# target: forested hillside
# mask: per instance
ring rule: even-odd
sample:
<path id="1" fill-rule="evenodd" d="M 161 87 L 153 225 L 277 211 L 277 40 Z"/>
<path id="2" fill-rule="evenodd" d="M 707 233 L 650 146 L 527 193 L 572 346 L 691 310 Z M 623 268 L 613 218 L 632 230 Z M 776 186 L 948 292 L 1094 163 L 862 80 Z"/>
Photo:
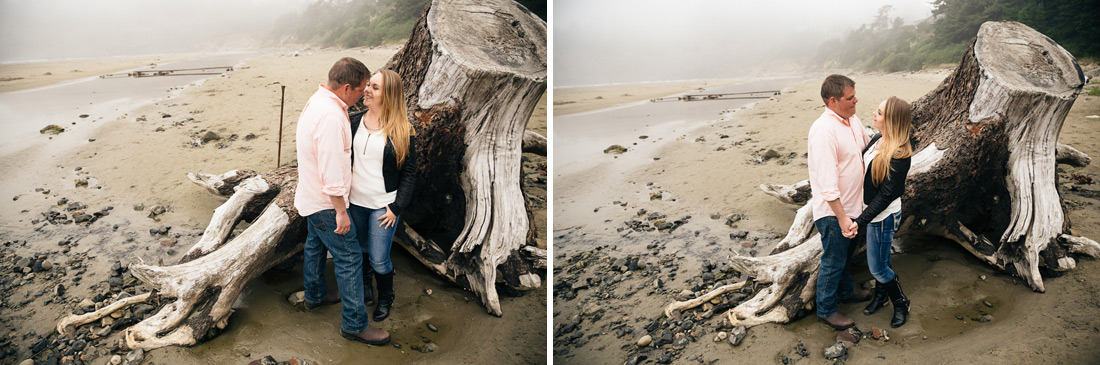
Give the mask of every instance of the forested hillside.
<path id="1" fill-rule="evenodd" d="M 890 18 L 891 6 L 882 7 L 873 21 L 850 32 L 842 38 L 824 43 L 819 50 L 816 62 L 823 66 L 888 71 L 915 70 L 932 65 L 957 62 L 982 23 L 989 21 L 1009 20 L 1023 23 L 1050 37 L 1079 59 L 1097 59 L 1100 55 L 1100 11 L 1100 1 L 1092 0 L 1045 1 L 1039 0 L 935 0 L 931 17 L 915 24 L 906 24 L 899 18 Z"/>
<path id="2" fill-rule="evenodd" d="M 271 35 L 272 42 L 279 44 L 291 43 L 324 46 L 357 47 L 396 43 L 403 43 L 408 37 L 421 12 L 431 0 L 319 0 L 307 6 L 303 11 L 284 15 L 278 19 Z M 546 17 L 546 1 L 518 1 L 545 21 Z"/>

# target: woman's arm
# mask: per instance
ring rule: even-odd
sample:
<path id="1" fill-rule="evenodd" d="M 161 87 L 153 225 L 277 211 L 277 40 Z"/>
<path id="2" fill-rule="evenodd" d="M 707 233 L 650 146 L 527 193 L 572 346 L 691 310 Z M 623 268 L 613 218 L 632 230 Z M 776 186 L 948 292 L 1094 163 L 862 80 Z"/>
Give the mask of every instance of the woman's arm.
<path id="1" fill-rule="evenodd" d="M 400 216 L 404 210 L 410 203 L 417 176 L 418 166 L 418 159 L 415 136 L 410 136 L 408 146 L 409 150 L 402 166 L 401 178 L 398 187 L 395 201 L 387 206 L 394 214 Z"/>
<path id="2" fill-rule="evenodd" d="M 864 227 L 887 207 L 892 202 L 903 194 L 907 174 L 910 168 L 911 158 L 905 158 L 903 159 L 892 159 L 890 163 L 892 170 L 889 175 L 889 179 L 884 180 L 880 186 L 878 191 L 870 203 L 863 211 L 861 215 L 854 220 L 860 227 Z"/>

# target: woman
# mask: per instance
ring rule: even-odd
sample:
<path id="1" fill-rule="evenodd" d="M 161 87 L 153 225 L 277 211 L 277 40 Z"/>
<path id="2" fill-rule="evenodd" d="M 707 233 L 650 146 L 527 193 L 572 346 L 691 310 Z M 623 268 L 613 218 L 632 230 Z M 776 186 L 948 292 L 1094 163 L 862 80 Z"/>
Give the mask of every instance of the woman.
<path id="1" fill-rule="evenodd" d="M 415 132 L 407 118 L 405 97 L 400 76 L 391 70 L 382 70 L 371 76 L 362 100 L 368 108 L 367 112 L 352 116 L 353 155 L 352 164 L 353 179 L 349 198 L 350 202 L 349 215 L 355 227 L 365 227 L 356 230 L 364 256 L 364 296 L 366 305 L 371 305 L 374 300 L 372 292 L 372 277 L 377 278 L 378 293 L 377 306 L 373 314 L 374 321 L 381 321 L 389 316 L 395 296 L 393 282 L 394 273 L 390 257 L 392 243 L 399 217 L 410 202 L 417 172 L 417 157 L 415 145 Z"/>
<path id="2" fill-rule="evenodd" d="M 890 325 L 896 329 L 906 322 L 910 307 L 910 302 L 902 291 L 895 272 L 891 268 L 890 256 L 893 237 L 900 223 L 901 209 L 901 197 L 911 162 L 912 148 L 910 143 L 911 109 L 907 102 L 896 97 L 891 97 L 881 103 L 873 115 L 873 127 L 881 132 L 872 137 L 864 152 L 864 159 L 866 174 L 864 180 L 864 200 L 865 208 L 861 215 L 853 221 L 851 229 L 866 227 L 867 243 L 867 259 L 870 270 L 876 281 L 875 290 L 871 303 L 864 310 L 864 314 L 872 314 L 885 305 L 888 299 L 894 303 L 894 314 Z"/>

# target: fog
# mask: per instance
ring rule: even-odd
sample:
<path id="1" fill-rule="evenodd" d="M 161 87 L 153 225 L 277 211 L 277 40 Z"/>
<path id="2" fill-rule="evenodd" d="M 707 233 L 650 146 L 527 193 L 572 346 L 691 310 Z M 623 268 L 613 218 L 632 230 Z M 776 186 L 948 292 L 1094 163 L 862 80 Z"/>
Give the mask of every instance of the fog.
<path id="1" fill-rule="evenodd" d="M 908 24 L 930 17 L 932 6 L 928 0 L 852 0 L 843 2 L 812 0 L 733 1 L 617 0 L 555 0 L 552 9 L 554 87 L 619 83 L 716 78 L 791 72 L 803 61 L 816 54 L 822 41 L 840 37 L 847 32 L 872 21 L 882 6 L 892 5 L 891 18 L 900 17 Z"/>
<path id="2" fill-rule="evenodd" d="M 303 10 L 311 0 L 109 0 L 83 1 L 44 0 L 0 0 L 0 62 L 8 62 L 156 54 L 199 51 L 210 52 L 254 47 L 273 29 L 275 20 L 282 15 Z"/>

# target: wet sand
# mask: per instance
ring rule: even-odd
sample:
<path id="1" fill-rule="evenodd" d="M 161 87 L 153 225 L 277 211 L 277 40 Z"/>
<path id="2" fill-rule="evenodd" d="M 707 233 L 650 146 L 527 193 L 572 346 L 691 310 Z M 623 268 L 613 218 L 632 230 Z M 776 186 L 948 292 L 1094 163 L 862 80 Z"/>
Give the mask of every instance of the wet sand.
<path id="1" fill-rule="evenodd" d="M 766 255 L 789 227 L 797 206 L 781 203 L 760 191 L 758 185 L 768 183 L 790 184 L 806 178 L 805 156 L 806 130 L 824 110 L 818 92 L 823 75 L 812 75 L 773 98 L 656 143 L 641 139 L 633 132 L 606 137 L 630 149 L 619 155 L 588 155 L 592 165 L 572 166 L 555 165 L 554 238 L 553 356 L 555 363 L 622 363 L 638 351 L 635 342 L 649 332 L 644 327 L 660 320 L 664 307 L 678 299 L 681 291 L 702 283 L 702 272 L 716 273 L 719 283 L 740 281 L 721 272 L 728 255 Z M 902 240 L 907 250 L 892 259 L 914 307 L 908 325 L 890 330 L 886 313 L 864 316 L 861 303 L 840 306 L 862 329 L 887 328 L 891 340 L 882 342 L 865 340 L 849 350 L 848 363 L 900 362 L 905 363 L 1088 363 L 1100 360 L 1100 351 L 1093 345 L 1100 340 L 1100 263 L 1081 258 L 1076 269 L 1060 277 L 1046 277 L 1047 293 L 1034 293 L 1021 280 L 996 271 L 949 241 L 940 239 L 910 238 Z M 694 325 L 696 337 L 677 352 L 672 345 L 647 352 L 649 361 L 741 363 L 824 362 L 823 349 L 835 341 L 836 333 L 809 316 L 787 325 L 769 324 L 752 327 L 741 345 L 734 348 L 728 341 L 714 342 L 720 314 Z M 849 75 L 857 82 L 857 115 L 867 124 L 876 105 L 891 94 L 912 101 L 930 91 L 948 75 L 949 69 L 911 73 Z M 1059 141 L 1100 157 L 1100 120 L 1085 117 L 1100 114 L 1100 97 L 1079 96 L 1064 124 Z M 1078 234 L 1095 239 L 1100 238 L 1100 199 L 1063 192 L 1070 205 L 1069 218 Z M 628 225 L 656 213 L 684 223 L 671 231 L 636 231 Z M 1100 167 L 1095 163 L 1083 169 L 1060 165 L 1064 184 L 1070 172 L 1098 178 Z M 620 271 L 613 267 L 628 257 L 637 257 L 649 269 Z M 864 264 L 856 264 L 855 279 L 861 283 L 872 279 Z M 990 322 L 975 321 L 982 311 L 993 316 Z M 795 353 L 798 343 L 808 350 L 807 358 Z M 767 150 L 775 150 L 777 158 L 762 159 Z M 702 268 L 707 261 L 719 267 L 713 271 Z M 1097 184 L 1076 186 L 1096 192 Z M 732 239 L 730 235 L 746 235 L 745 239 Z M 609 101 L 597 108 L 614 107 Z"/>
<path id="2" fill-rule="evenodd" d="M 32 62 L 21 62 L 0 64 L 0 92 L 6 92 L 41 87 L 78 79 L 94 77 L 124 70 L 149 66 L 154 64 L 198 57 L 198 53 L 171 55 L 130 56 L 123 57 Z"/>
<path id="3" fill-rule="evenodd" d="M 51 139 L 42 134 L 26 147 L 0 156 L 0 169 L 6 172 L 0 180 L 0 259 L 9 268 L 14 258 L 42 254 L 56 266 L 81 265 L 85 268 L 38 274 L 26 285 L 10 286 L 0 307 L 0 317 L 10 329 L 0 330 L 0 335 L 10 336 L 19 356 L 2 359 L 22 362 L 34 341 L 51 333 L 54 325 L 83 299 L 105 292 L 112 262 L 174 263 L 201 235 L 214 209 L 224 202 L 187 180 L 187 172 L 219 173 L 240 168 L 267 171 L 276 166 L 281 85 L 286 88 L 281 164 L 294 160 L 294 127 L 305 101 L 325 80 L 327 70 L 339 57 L 354 56 L 376 71 L 396 52 L 397 47 L 368 49 L 306 49 L 295 58 L 280 50 L 246 61 L 241 67 L 136 110 L 89 116 L 104 123 L 86 134 L 65 132 Z M 286 296 L 301 288 L 300 264 L 285 271 L 273 270 L 251 283 L 239 299 L 228 329 L 213 340 L 190 348 L 164 348 L 146 353 L 146 363 L 242 363 L 273 355 L 278 361 L 294 357 L 316 363 L 380 360 L 389 363 L 476 362 L 531 363 L 546 360 L 546 291 L 536 290 L 518 298 L 502 297 L 503 319 L 487 315 L 474 295 L 439 279 L 405 253 L 395 249 L 397 300 L 393 316 L 379 324 L 393 333 L 394 342 L 403 346 L 372 347 L 349 342 L 338 335 L 339 305 L 300 313 L 286 301 Z M 89 214 L 111 207 L 107 215 L 89 225 L 35 223 L 48 210 L 65 212 L 72 202 L 81 202 Z M 96 364 L 105 361 L 119 336 L 116 330 L 109 337 L 95 341 Z M 542 183 L 529 183 L 528 191 L 545 211 L 545 176 Z M 532 116 L 529 127 L 546 133 L 545 105 Z M 216 132 L 220 139 L 198 147 L 193 143 L 200 133 Z M 434 353 L 421 353 L 411 348 L 428 340 L 440 346 Z M 150 228 L 171 226 L 167 241 L 149 234 Z M 166 206 L 168 211 L 152 219 L 146 216 L 154 205 Z M 530 156 L 532 178 L 538 175 L 541 156 Z M 66 285 L 66 295 L 60 298 L 51 292 L 58 282 Z M 101 69 L 104 74 L 134 67 L 129 63 Z M 76 179 L 87 179 L 88 187 L 74 185 Z M 427 331 L 427 322 L 437 327 L 439 332 Z M 23 274 L 4 274 L 19 281 Z M 63 197 L 71 203 L 57 204 Z M 545 227 L 544 211 L 539 222 Z"/>

